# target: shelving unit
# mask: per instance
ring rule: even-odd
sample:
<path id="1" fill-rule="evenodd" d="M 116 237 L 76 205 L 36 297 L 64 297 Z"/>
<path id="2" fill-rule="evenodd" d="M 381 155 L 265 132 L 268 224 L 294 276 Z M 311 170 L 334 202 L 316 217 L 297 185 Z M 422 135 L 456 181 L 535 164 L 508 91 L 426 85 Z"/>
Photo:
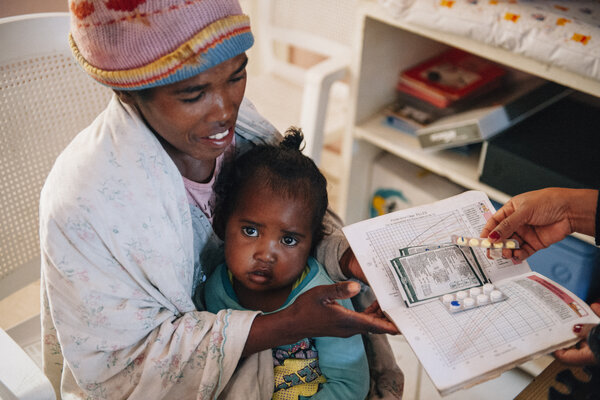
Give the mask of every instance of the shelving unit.
<path id="1" fill-rule="evenodd" d="M 408 24 L 395 19 L 375 1 L 364 1 L 359 9 L 352 65 L 352 100 L 350 124 L 344 141 L 342 170 L 347 172 L 341 181 L 341 212 L 347 224 L 367 218 L 370 193 L 366 190 L 370 177 L 371 164 L 383 150 L 442 176 L 468 189 L 481 190 L 494 200 L 504 204 L 511 196 L 479 181 L 478 176 L 479 150 L 466 155 L 449 150 L 433 152 L 422 150 L 416 138 L 383 124 L 382 110 L 395 99 L 395 85 L 400 71 L 440 52 L 449 46 L 456 47 L 523 72 L 553 81 L 581 92 L 600 97 L 600 82 L 500 48 L 494 47 L 463 37 Z M 591 238 L 583 235 L 576 236 L 591 244 Z"/>
<path id="2" fill-rule="evenodd" d="M 374 0 L 363 0 L 357 16 L 353 56 L 351 67 L 351 96 L 350 119 L 342 149 L 340 214 L 348 224 L 368 218 L 371 195 L 369 191 L 373 164 L 382 152 L 387 152 L 448 179 L 465 188 L 483 191 L 492 199 L 504 204 L 511 196 L 479 181 L 478 176 L 480 152 L 476 150 L 466 155 L 449 150 L 432 152 L 423 150 L 415 137 L 387 126 L 384 122 L 382 110 L 395 99 L 395 89 L 399 72 L 439 53 L 449 46 L 456 47 L 531 75 L 555 82 L 600 99 L 600 82 L 503 49 L 494 47 L 466 38 L 400 22 L 394 18 Z M 428 392 L 416 359 L 411 362 L 403 359 L 402 367 L 405 371 L 407 382 L 405 398 L 438 398 L 436 393 Z M 456 398 L 477 398 L 495 396 L 506 398 L 513 396 L 504 395 L 498 390 L 491 391 L 482 384 L 472 388 L 473 393 L 462 391 L 456 394 Z M 546 356 L 510 372 L 516 374 L 525 369 L 534 377 L 549 364 L 553 357 Z M 569 265 L 562 270 L 565 274 L 576 273 L 575 257 L 567 257 Z M 394 343 L 394 347 L 397 357 L 406 357 L 410 352 Z M 515 387 L 515 377 L 504 374 L 507 381 L 506 388 Z M 588 243 L 593 243 L 593 239 L 584 235 L 574 234 L 576 238 Z M 581 264 L 580 270 L 590 266 Z"/>

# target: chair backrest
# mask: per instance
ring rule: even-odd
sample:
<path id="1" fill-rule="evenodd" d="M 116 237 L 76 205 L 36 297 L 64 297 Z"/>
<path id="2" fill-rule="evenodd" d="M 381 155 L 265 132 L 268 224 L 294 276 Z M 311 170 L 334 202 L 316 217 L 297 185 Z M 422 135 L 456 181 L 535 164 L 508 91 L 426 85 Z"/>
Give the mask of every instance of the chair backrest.
<path id="1" fill-rule="evenodd" d="M 70 22 L 69 13 L 47 13 L 25 15 L 0 19 L 0 154 L 0 282 L 0 299 L 40 278 L 38 222 L 38 206 L 40 190 L 50 169 L 59 153 L 78 132 L 91 123 L 108 102 L 111 92 L 88 77 L 76 63 L 69 48 L 68 37 Z"/>
<path id="2" fill-rule="evenodd" d="M 258 32 L 261 63 L 263 69 L 270 73 L 274 73 L 290 80 L 300 81 L 302 71 L 290 63 L 286 53 L 290 46 L 296 49 L 302 49 L 326 57 L 350 53 L 355 23 L 355 13 L 358 1 L 352 0 L 258 0 Z"/>

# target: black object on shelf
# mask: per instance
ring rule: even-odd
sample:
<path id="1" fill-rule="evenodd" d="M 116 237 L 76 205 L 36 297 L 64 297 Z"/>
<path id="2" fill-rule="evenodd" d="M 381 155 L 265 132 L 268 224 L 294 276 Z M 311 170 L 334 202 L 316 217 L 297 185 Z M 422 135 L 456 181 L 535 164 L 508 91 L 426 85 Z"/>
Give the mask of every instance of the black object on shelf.
<path id="1" fill-rule="evenodd" d="M 483 145 L 480 181 L 512 196 L 524 192 L 547 187 L 600 188 L 600 109 L 592 104 L 579 101 L 570 96 L 563 99 L 494 137 Z"/>

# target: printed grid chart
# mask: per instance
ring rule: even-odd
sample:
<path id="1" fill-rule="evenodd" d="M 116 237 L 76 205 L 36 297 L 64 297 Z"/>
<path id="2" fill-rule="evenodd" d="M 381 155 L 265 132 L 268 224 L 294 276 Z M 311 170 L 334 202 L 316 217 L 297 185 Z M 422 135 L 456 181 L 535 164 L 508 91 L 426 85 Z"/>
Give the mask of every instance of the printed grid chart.
<path id="1" fill-rule="evenodd" d="M 391 260 L 400 256 L 400 249 L 438 243 L 450 243 L 451 235 L 464 231 L 465 222 L 461 218 L 461 214 L 456 211 L 436 215 L 425 215 L 421 217 L 414 217 L 409 220 L 400 220 L 376 230 L 365 233 L 372 248 L 378 264 L 386 267 L 384 271 L 395 290 L 400 291 L 396 274 L 390 263 Z"/>
<path id="2" fill-rule="evenodd" d="M 373 248 L 380 263 L 387 265 L 390 260 L 399 256 L 399 248 L 439 243 L 450 243 L 450 238 L 452 234 L 458 234 L 464 230 L 464 224 L 461 220 L 460 214 L 456 212 L 451 212 L 445 214 L 433 216 L 429 215 L 419 218 L 415 218 L 408 221 L 401 221 L 367 233 L 367 237 Z"/>
<path id="3" fill-rule="evenodd" d="M 514 285 L 508 285 L 502 288 L 508 299 L 504 301 L 479 308 L 458 313 L 450 313 L 438 302 L 427 303 L 420 306 L 418 312 L 413 312 L 412 316 L 433 343 L 444 358 L 445 365 L 449 367 L 490 351 L 532 334 L 553 326 L 551 317 L 529 297 L 527 291 Z M 427 313 L 422 309 L 426 307 Z"/>

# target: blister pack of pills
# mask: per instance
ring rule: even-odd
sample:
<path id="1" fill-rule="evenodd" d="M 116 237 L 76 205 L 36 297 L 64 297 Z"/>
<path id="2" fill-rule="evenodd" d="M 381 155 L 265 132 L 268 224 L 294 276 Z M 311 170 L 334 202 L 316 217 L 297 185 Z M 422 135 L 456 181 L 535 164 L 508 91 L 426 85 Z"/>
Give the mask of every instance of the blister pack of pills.
<path id="1" fill-rule="evenodd" d="M 452 243 L 460 246 L 477 247 L 484 249 L 489 249 L 489 256 L 493 259 L 498 259 L 502 258 L 502 249 L 508 249 L 512 250 L 520 248 L 518 241 L 514 239 L 508 239 L 492 243 L 488 238 L 465 237 L 467 236 L 451 235 L 451 241 Z"/>
<path id="2" fill-rule="evenodd" d="M 439 298 L 447 310 L 452 313 L 463 311 L 491 304 L 500 302 L 507 299 L 506 295 L 492 284 L 487 283 L 480 287 L 475 287 L 468 290 L 459 291 L 455 293 L 443 295 Z"/>
<path id="3" fill-rule="evenodd" d="M 518 241 L 514 239 L 508 239 L 492 243 L 489 239 L 485 238 L 465 237 L 467 236 L 452 235 L 451 238 L 452 243 L 461 246 L 475 247 L 497 249 L 518 249 L 519 245 Z"/>

